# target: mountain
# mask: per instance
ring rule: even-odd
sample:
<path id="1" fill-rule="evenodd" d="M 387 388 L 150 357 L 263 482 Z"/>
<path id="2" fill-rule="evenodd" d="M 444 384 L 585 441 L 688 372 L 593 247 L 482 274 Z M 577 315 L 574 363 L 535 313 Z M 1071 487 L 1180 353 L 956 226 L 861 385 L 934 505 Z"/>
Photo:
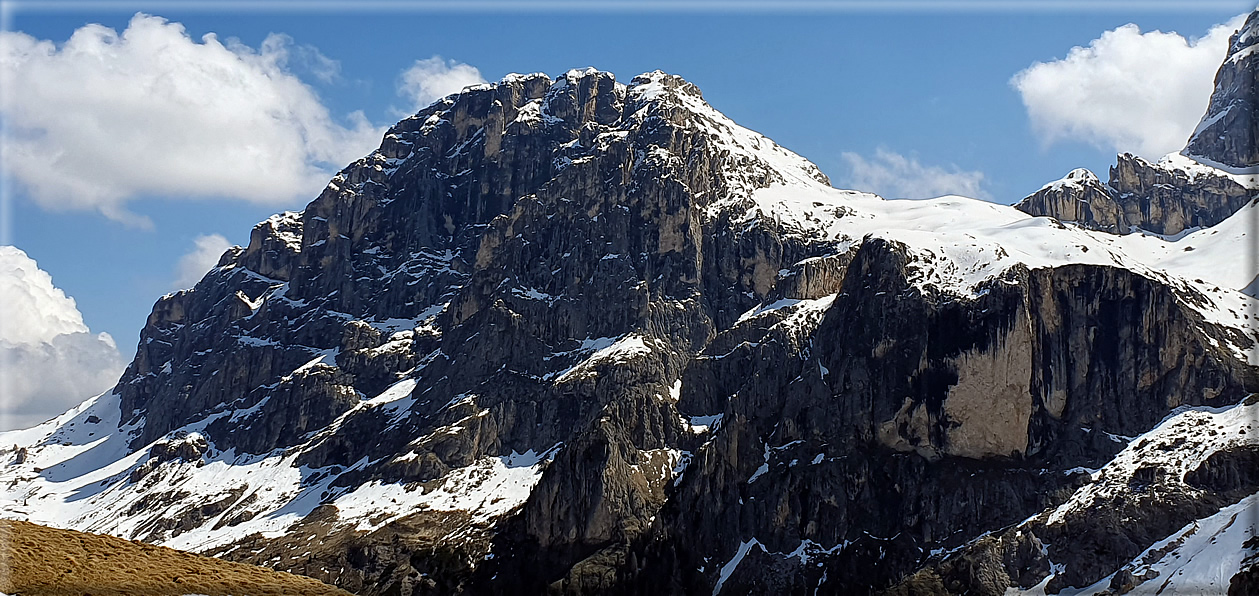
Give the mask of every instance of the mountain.
<path id="1" fill-rule="evenodd" d="M 1074 170 L 1064 178 L 1047 185 L 1018 203 L 1016 208 L 1034 215 L 1047 215 L 1092 229 L 1122 234 L 1140 231 L 1172 236 L 1215 225 L 1240 209 L 1259 194 L 1259 105 L 1255 100 L 1255 74 L 1259 67 L 1259 56 L 1253 52 L 1259 45 L 1259 11 L 1252 12 L 1240 30 L 1231 37 L 1229 51 L 1216 76 L 1208 110 L 1181 152 L 1170 154 L 1154 163 L 1128 153 L 1120 154 L 1106 184 L 1086 168 Z"/>
<path id="2" fill-rule="evenodd" d="M 1186 156 L 1225 168 L 1253 168 L 1259 164 L 1259 105 L 1254 96 L 1259 57 L 1254 54 L 1259 45 L 1259 12 L 1252 12 L 1243 25 L 1231 38 L 1227 57 L 1217 73 L 1213 94 L 1206 114 L 1195 130 L 1183 152 Z"/>
<path id="3" fill-rule="evenodd" d="M 199 556 L 162 547 L 127 541 L 114 537 L 46 527 L 21 521 L 0 520 L 0 589 L 6 593 L 48 596 L 81 596 L 88 593 L 103 596 L 174 596 L 194 593 L 212 596 L 247 594 L 254 596 L 291 596 L 295 594 L 310 596 L 346 596 L 346 592 L 310 579 L 268 569 Z"/>
<path id="4" fill-rule="evenodd" d="M 1203 164 L 1174 152 L 1154 163 L 1125 152 L 1118 156 L 1116 165 L 1111 167 L 1108 182 L 1103 183 L 1093 172 L 1082 168 L 1074 170 L 1062 179 L 1049 183 L 1014 206 L 1018 209 L 1033 215 L 1051 216 L 1086 228 L 1120 234 L 1139 232 L 1158 234 L 1173 237 L 1218 224 L 1229 217 L 1259 194 L 1259 176 L 1253 174 L 1235 174 Z"/>
<path id="5" fill-rule="evenodd" d="M 1254 278 L 1237 259 L 1250 245 L 1254 201 L 1217 225 L 1178 238 L 1106 234 L 963 196 L 901 202 L 832 187 L 816 166 L 712 109 L 694 84 L 656 71 L 620 84 L 610 73 L 585 68 L 559 76 L 513 75 L 442 99 L 389 129 L 379 149 L 343 169 L 304 211 L 279 214 L 254 227 L 248 246 L 230 249 L 196 287 L 158 299 L 142 332 L 137 355 L 114 389 L 41 426 L 0 434 L 0 511 L 4 516 L 133 539 L 300 573 L 360 594 L 541 593 L 1004 593 L 1007 587 L 1087 587 L 1119 573 L 1156 544 L 1246 505 L 1255 488 L 1248 467 L 1259 439 L 1248 397 L 1259 385 L 1255 299 L 1242 291 Z M 1187 562 L 1218 559 L 1217 546 L 1174 554 Z"/>

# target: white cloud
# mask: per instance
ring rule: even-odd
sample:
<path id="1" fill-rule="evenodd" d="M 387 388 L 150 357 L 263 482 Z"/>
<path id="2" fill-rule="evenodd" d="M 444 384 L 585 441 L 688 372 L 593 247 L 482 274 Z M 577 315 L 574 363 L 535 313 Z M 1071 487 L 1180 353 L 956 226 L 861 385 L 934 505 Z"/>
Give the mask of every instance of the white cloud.
<path id="1" fill-rule="evenodd" d="M 438 99 L 459 91 L 468 86 L 480 84 L 486 82 L 477 68 L 470 65 L 452 60 L 447 61 L 438 55 L 427 59 L 417 61 L 399 76 L 398 85 L 398 94 L 411 100 L 413 105 L 413 111 L 417 111 L 429 105 Z"/>
<path id="2" fill-rule="evenodd" d="M 1064 59 L 1034 64 L 1012 77 L 1011 84 L 1020 93 L 1035 131 L 1049 144 L 1066 139 L 1083 140 L 1101 148 L 1133 152 L 1153 159 L 1182 148 L 1207 108 L 1215 73 L 1226 56 L 1229 36 L 1244 22 L 1245 14 L 1212 28 L 1202 39 L 1187 39 L 1174 32 L 1143 32 L 1133 23 L 1105 32 L 1086 47 L 1073 47 Z"/>
<path id="3" fill-rule="evenodd" d="M 37 263 L 20 250 L 12 246 L 0 246 L 0 296 L 4 305 L 4 316 L 0 321 L 0 341 L 15 343 L 37 343 L 58 335 L 88 331 L 74 300 L 53 285 L 51 275 L 37 267 Z"/>
<path id="4" fill-rule="evenodd" d="M 211 268 L 215 267 L 225 251 L 233 246 L 223 236 L 216 234 L 201 235 L 194 239 L 194 249 L 179 259 L 176 266 L 176 278 L 172 285 L 172 289 L 183 289 L 192 288 Z"/>
<path id="5" fill-rule="evenodd" d="M 292 67 L 294 71 L 308 73 L 324 83 L 331 83 L 340 76 L 340 63 L 323 55 L 316 47 L 304 44 L 300 45 L 296 44 L 290 35 L 273 33 L 263 40 L 261 54 L 277 56 L 282 66 Z"/>
<path id="6" fill-rule="evenodd" d="M 11 246 L 0 246 L 0 303 L 5 307 L 0 321 L 0 416 L 0 430 L 29 427 L 61 413 L 86 399 L 107 389 L 115 383 L 124 369 L 124 364 L 113 339 L 107 333 L 91 334 L 73 300 L 53 284 L 52 278 L 21 250 Z"/>
<path id="7" fill-rule="evenodd" d="M 872 192 L 888 198 L 924 199 L 952 194 L 985 199 L 990 197 L 982 187 L 984 176 L 983 172 L 962 170 L 954 165 L 944 167 L 923 165 L 916 158 L 904 156 L 884 148 L 878 148 L 872 160 L 855 153 L 845 152 L 840 155 L 849 167 L 850 172 L 843 185 L 858 190 Z"/>
<path id="8" fill-rule="evenodd" d="M 335 121 L 314 91 L 288 69 L 291 62 L 318 78 L 330 80 L 336 73 L 336 64 L 309 47 L 295 47 L 287 36 L 271 34 L 257 51 L 232 39 L 223 44 L 212 33 L 193 41 L 180 24 L 138 13 L 121 34 L 102 25 L 87 25 L 75 31 L 62 45 L 18 32 L 0 32 L 0 112 L 7 122 L 4 168 L 42 207 L 54 209 L 96 209 L 117 220 L 138 219 L 125 211 L 126 201 L 143 195 L 170 198 L 231 198 L 276 205 L 313 198 L 336 170 L 375 148 L 384 129 L 373 128 L 360 111 L 349 115 L 344 123 Z"/>

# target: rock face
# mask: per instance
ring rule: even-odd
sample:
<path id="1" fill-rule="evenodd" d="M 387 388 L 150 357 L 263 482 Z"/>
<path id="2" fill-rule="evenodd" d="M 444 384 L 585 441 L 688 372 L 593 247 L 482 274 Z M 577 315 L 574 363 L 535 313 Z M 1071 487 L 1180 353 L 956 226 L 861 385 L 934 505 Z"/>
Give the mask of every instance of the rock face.
<path id="1" fill-rule="evenodd" d="M 1123 208 L 1117 201 L 1117 192 L 1109 185 L 1103 182 L 1092 172 L 1082 167 L 1070 172 L 1066 177 L 1047 185 L 1014 206 L 1019 209 L 1033 215 L 1049 215 L 1064 221 L 1078 222 L 1091 229 L 1117 233 L 1126 232 L 1129 228 Z"/>
<path id="2" fill-rule="evenodd" d="M 1253 562 L 1259 523 L 1254 515 L 1259 487 L 1253 473 L 1259 438 L 1254 429 L 1259 411 L 1253 398 L 1244 405 L 1222 413 L 1186 408 L 1125 448 L 1114 460 L 1097 470 L 1077 471 L 1088 483 L 1063 504 L 943 556 L 889 590 L 888 594 L 1003 594 L 1010 588 L 1027 590 L 1039 585 L 1052 594 L 1069 587 L 1090 588 L 1089 593 L 1120 594 L 1132 591 L 1205 594 L 1244 593 L 1254 582 Z"/>
<path id="3" fill-rule="evenodd" d="M 1124 452 L 1126 441 L 1189 409 L 1234 412 L 1255 387 L 1253 299 L 1208 275 L 1178 270 L 1163 239 L 1132 238 L 1133 245 L 968 198 L 905 203 L 833 188 L 814 165 L 712 110 L 694 84 L 657 71 L 623 84 L 592 68 L 560 76 L 515 75 L 447 97 L 389 129 L 379 150 L 345 168 L 303 212 L 278 214 L 254 228 L 248 247 L 231 249 L 195 288 L 160 298 L 142 333 L 138 354 L 115 390 L 58 418 L 0 478 L 5 511 L 303 573 L 361 594 L 540 593 L 874 593 L 912 583 L 968 591 L 1040 582 L 1052 573 L 1040 538 L 1011 539 L 988 551 L 973 542 L 1063 505 L 1098 483 L 1076 470 L 1102 468 Z M 1254 456 L 1242 442 L 1209 444 L 1222 454 L 1175 486 L 1192 493 L 1171 522 L 1134 500 L 1141 522 L 1115 557 L 1094 562 L 1044 529 L 1060 585 L 1080 585 L 1129 562 L 1182 518 L 1213 515 L 1249 497 L 1254 478 L 1241 470 Z M 1204 235 L 1195 254 L 1231 254 Z M 1081 174 L 1079 183 L 1104 193 L 1106 186 Z M 940 561 L 949 548 L 970 558 Z"/>
<path id="4" fill-rule="evenodd" d="M 1231 38 L 1229 53 L 1216 75 L 1216 83 L 1208 110 L 1180 155 L 1174 154 L 1154 163 L 1127 153 L 1118 156 L 1116 165 L 1110 168 L 1108 183 L 1102 183 L 1092 172 L 1079 168 L 1020 201 L 1015 207 L 1030 214 L 1049 216 L 1096 230 L 1125 234 L 1138 230 L 1172 236 L 1191 229 L 1210 227 L 1226 219 L 1259 193 L 1259 181 L 1253 175 L 1259 161 L 1259 105 L 1255 100 L 1255 73 L 1259 66 L 1259 56 L 1252 52 L 1259 44 L 1259 11 L 1255 11 Z"/>
<path id="5" fill-rule="evenodd" d="M 1256 100 L 1256 72 L 1259 68 L 1259 56 L 1254 53 L 1259 44 L 1259 11 L 1251 13 L 1240 30 L 1230 38 L 1228 55 L 1215 77 L 1215 86 L 1207 112 L 1189 140 L 1184 152 L 1187 156 L 1201 158 L 1230 168 L 1249 168 L 1259 165 L 1259 104 Z"/>
<path id="6" fill-rule="evenodd" d="M 1153 163 L 1134 155 L 1125 153 L 1118 156 L 1116 165 L 1110 168 L 1109 183 L 1103 183 L 1091 172 L 1085 169 L 1073 170 L 1066 178 L 1047 185 L 1014 206 L 1032 215 L 1045 215 L 1076 223 L 1086 228 L 1120 234 L 1126 234 L 1137 230 L 1172 236 L 1194 229 L 1214 226 L 1229 217 L 1259 193 L 1259 188 L 1226 173 L 1192 163 L 1171 159 Z"/>

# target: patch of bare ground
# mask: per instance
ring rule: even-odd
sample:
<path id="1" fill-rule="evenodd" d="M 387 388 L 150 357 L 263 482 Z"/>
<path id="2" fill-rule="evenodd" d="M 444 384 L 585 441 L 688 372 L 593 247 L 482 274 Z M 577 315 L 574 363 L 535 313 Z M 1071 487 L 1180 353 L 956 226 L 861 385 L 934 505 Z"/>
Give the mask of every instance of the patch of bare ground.
<path id="1" fill-rule="evenodd" d="M 210 596 L 317 596 L 328 595 L 349 596 L 346 592 L 313 579 L 261 567 L 222 560 L 109 536 L 53 528 L 16 520 L 0 520 L 0 592 L 20 596 L 157 596 L 195 594 Z"/>

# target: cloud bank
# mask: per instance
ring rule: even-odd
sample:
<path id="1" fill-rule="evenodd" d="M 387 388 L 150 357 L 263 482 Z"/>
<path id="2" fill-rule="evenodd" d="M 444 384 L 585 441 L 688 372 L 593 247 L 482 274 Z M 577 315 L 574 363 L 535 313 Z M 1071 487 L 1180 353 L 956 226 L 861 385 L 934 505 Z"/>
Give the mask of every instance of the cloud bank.
<path id="1" fill-rule="evenodd" d="M 426 107 L 438 99 L 459 91 L 468 86 L 480 84 L 486 82 L 478 69 L 470 65 L 451 60 L 447 61 L 440 56 L 434 56 L 428 59 L 418 60 L 400 75 L 398 81 L 398 94 L 410 100 L 413 106 L 412 113 Z"/>
<path id="2" fill-rule="evenodd" d="M 962 170 L 956 166 L 945 167 L 924 165 L 917 160 L 883 148 L 878 148 L 873 158 L 868 159 L 856 153 L 846 152 L 840 154 L 850 170 L 842 185 L 855 189 L 875 193 L 887 198 L 925 199 L 946 195 L 959 195 L 974 198 L 989 199 L 989 194 L 983 189 L 984 173 Z"/>
<path id="3" fill-rule="evenodd" d="M 121 374 L 125 366 L 112 338 L 107 333 L 91 334 L 73 300 L 53 284 L 52 278 L 21 250 L 11 246 L 0 246 L 0 303 L 5 307 L 0 319 L 0 400 L 0 430 L 29 427 L 55 416 L 112 386 Z"/>
<path id="4" fill-rule="evenodd" d="M 308 46 L 296 47 L 286 35 L 271 34 L 257 50 L 230 39 L 224 44 L 212 33 L 193 41 L 180 24 L 138 13 L 122 33 L 100 25 L 87 25 L 75 31 L 62 45 L 18 32 L 0 32 L 0 112 L 7 122 L 4 168 L 42 207 L 59 210 L 97 210 L 118 220 L 137 220 L 125 210 L 126 201 L 143 196 L 170 198 L 228 198 L 279 205 L 314 197 L 335 170 L 375 148 L 384 130 L 372 126 L 360 111 L 340 121 L 332 117 L 315 92 L 291 71 L 291 64 L 325 81 L 336 76 L 337 65 Z"/>
<path id="5" fill-rule="evenodd" d="M 1210 29 L 1204 37 L 1196 39 L 1158 31 L 1142 33 L 1137 25 L 1130 24 L 1105 32 L 1086 47 L 1073 47 L 1064 59 L 1037 63 L 1013 76 L 1010 84 L 1020 93 L 1033 128 L 1046 145 L 1065 140 L 1078 140 L 1119 152 L 1133 152 L 1151 159 L 1182 149 L 1207 108 L 1215 73 L 1226 56 L 1229 36 L 1241 26 L 1245 14 Z"/>

